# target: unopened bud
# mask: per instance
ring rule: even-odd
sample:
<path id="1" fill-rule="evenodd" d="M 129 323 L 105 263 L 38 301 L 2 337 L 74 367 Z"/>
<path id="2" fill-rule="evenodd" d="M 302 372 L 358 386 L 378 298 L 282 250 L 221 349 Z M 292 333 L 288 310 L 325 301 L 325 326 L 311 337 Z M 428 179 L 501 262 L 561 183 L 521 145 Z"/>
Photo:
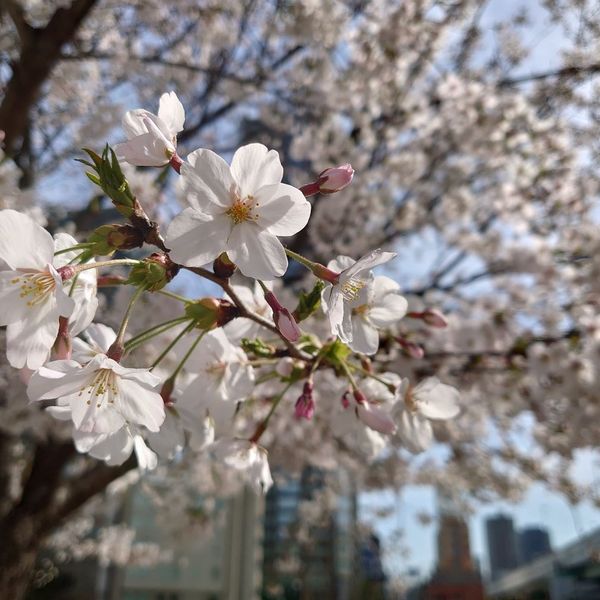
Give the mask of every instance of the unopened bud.
<path id="1" fill-rule="evenodd" d="M 219 255 L 213 262 L 213 271 L 219 278 L 227 279 L 232 276 L 236 269 L 236 265 L 229 259 L 228 254 L 224 252 Z"/>
<path id="2" fill-rule="evenodd" d="M 207 330 L 222 326 L 229 322 L 239 314 L 239 309 L 228 300 L 211 297 L 206 297 L 195 301 L 187 303 L 185 309 L 186 315 L 195 322 L 196 327 Z"/>
<path id="3" fill-rule="evenodd" d="M 351 394 L 350 390 L 346 390 L 342 396 L 341 399 L 341 403 L 344 409 L 348 409 L 351 403 L 350 398 Z"/>
<path id="4" fill-rule="evenodd" d="M 129 275 L 128 283 L 137 286 L 143 286 L 149 291 L 156 291 L 161 289 L 171 281 L 179 271 L 180 267 L 171 261 L 167 254 L 161 253 L 154 253 L 133 267 Z"/>
<path id="5" fill-rule="evenodd" d="M 319 176 L 319 191 L 323 194 L 330 194 L 340 191 L 349 185 L 352 181 L 354 175 L 354 171 L 350 164 L 346 162 L 346 164 L 333 168 L 329 168 L 323 171 Z"/>
<path id="6" fill-rule="evenodd" d="M 183 161 L 179 155 L 175 152 L 170 158 L 169 163 L 174 170 L 180 175 L 181 167 L 183 165 Z"/>
<path id="7" fill-rule="evenodd" d="M 325 194 L 331 194 L 339 191 L 345 188 L 352 182 L 354 171 L 349 163 L 339 166 L 326 169 L 320 173 L 316 181 L 312 182 L 299 188 L 306 197 L 314 195 L 318 193 Z"/>
<path id="8" fill-rule="evenodd" d="M 301 331 L 290 311 L 280 303 L 272 292 L 268 291 L 265 295 L 265 299 L 271 308 L 273 313 L 273 319 L 277 328 L 286 339 L 291 342 L 295 342 L 301 337 Z"/>
<path id="9" fill-rule="evenodd" d="M 408 355 L 416 359 L 422 359 L 425 354 L 424 349 L 419 345 L 413 342 L 411 342 L 403 338 L 399 337 L 396 340 Z"/>
<path id="10" fill-rule="evenodd" d="M 108 224 L 97 228 L 90 236 L 88 240 L 91 245 L 88 251 L 92 256 L 96 255 L 107 256 L 111 255 L 117 250 L 127 250 L 142 247 L 144 240 L 142 233 L 136 228 L 131 225 L 125 224 Z"/>
<path id="11" fill-rule="evenodd" d="M 448 324 L 446 319 L 442 313 L 434 309 L 429 308 L 422 312 L 411 312 L 406 315 L 410 318 L 423 320 L 422 321 L 426 324 L 431 327 L 438 328 L 445 328 Z"/>
<path id="12" fill-rule="evenodd" d="M 298 419 L 305 418 L 303 419 L 311 420 L 314 414 L 315 408 L 315 403 L 313 395 L 313 391 L 314 387 L 312 381 L 309 380 L 304 383 L 303 392 L 296 402 L 295 407 L 295 418 Z"/>
<path id="13" fill-rule="evenodd" d="M 362 392 L 358 389 L 354 389 L 353 394 L 355 399 L 358 404 L 363 404 L 367 403 L 367 399 L 363 392 Z"/>

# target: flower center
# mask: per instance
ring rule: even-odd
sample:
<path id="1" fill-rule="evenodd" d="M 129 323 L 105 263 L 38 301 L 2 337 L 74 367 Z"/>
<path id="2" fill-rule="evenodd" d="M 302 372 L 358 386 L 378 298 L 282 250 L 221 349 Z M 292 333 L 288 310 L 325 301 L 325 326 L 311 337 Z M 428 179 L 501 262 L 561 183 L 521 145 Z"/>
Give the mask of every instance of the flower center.
<path id="1" fill-rule="evenodd" d="M 237 190 L 232 190 L 231 194 L 232 196 L 233 202 L 229 209 L 225 213 L 231 218 L 235 225 L 239 224 L 246 221 L 256 221 L 259 216 L 257 212 L 253 213 L 251 211 L 260 205 L 255 200 L 253 196 L 249 195 L 242 199 Z"/>
<path id="2" fill-rule="evenodd" d="M 109 404 L 113 404 L 118 393 L 117 379 L 113 371 L 109 369 L 99 369 L 92 380 L 88 385 L 81 389 L 78 395 L 82 396 L 85 391 L 90 397 L 85 401 L 89 406 L 94 399 L 96 403 L 96 407 L 100 408 L 105 397 L 107 398 Z"/>
<path id="3" fill-rule="evenodd" d="M 26 274 L 14 278 L 9 282 L 14 285 L 20 285 L 21 290 L 20 297 L 24 299 L 29 298 L 26 302 L 28 307 L 32 307 L 44 303 L 47 299 L 55 290 L 56 283 L 52 274 L 45 272 L 38 272 L 34 273 Z"/>
<path id="4" fill-rule="evenodd" d="M 404 402 L 406 407 L 409 412 L 414 413 L 418 412 L 418 407 L 417 403 L 413 397 L 412 391 L 412 386 L 409 386 L 404 398 Z"/>
<path id="5" fill-rule="evenodd" d="M 355 300 L 358 296 L 361 290 L 365 287 L 366 283 L 363 281 L 356 279 L 349 279 L 341 284 L 341 292 L 343 296 L 347 301 L 351 301 Z"/>
<path id="6" fill-rule="evenodd" d="M 359 315 L 364 316 L 368 312 L 369 306 L 368 304 L 363 304 L 359 306 L 352 309 L 352 314 L 355 315 Z"/>

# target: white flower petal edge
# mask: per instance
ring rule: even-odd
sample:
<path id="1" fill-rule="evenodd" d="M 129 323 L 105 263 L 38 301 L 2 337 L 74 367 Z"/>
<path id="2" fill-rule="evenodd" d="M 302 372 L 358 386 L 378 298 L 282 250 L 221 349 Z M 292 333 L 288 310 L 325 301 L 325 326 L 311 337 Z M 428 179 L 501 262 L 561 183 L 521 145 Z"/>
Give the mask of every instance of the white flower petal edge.
<path id="1" fill-rule="evenodd" d="M 10 270 L 0 272 L 0 325 L 7 325 L 7 357 L 10 364 L 17 368 L 27 367 L 33 369 L 40 367 L 47 359 L 58 332 L 59 316 L 70 317 L 75 307 L 75 301 L 64 292 L 62 278 L 54 266 L 54 242 L 51 235 L 27 216 L 12 210 L 2 210 L 0 214 L 0 259 L 6 263 Z"/>
<path id="2" fill-rule="evenodd" d="M 405 446 L 412 452 L 416 453 L 426 450 L 431 444 L 433 440 L 433 432 L 430 420 L 446 420 L 456 417 L 460 411 L 460 395 L 457 389 L 441 382 L 437 378 L 433 377 L 424 380 L 412 389 L 408 380 L 404 378 L 396 393 L 396 403 L 392 411 L 397 425 L 397 435 Z"/>
<path id="3" fill-rule="evenodd" d="M 145 369 L 130 369 L 123 367 L 103 354 L 97 354 L 83 367 L 74 361 L 53 361 L 32 375 L 27 390 L 29 398 L 33 401 L 47 399 L 66 399 L 71 407 L 73 421 L 76 428 L 88 433 L 113 433 L 126 422 L 144 426 L 151 431 L 158 431 L 165 418 L 164 403 L 159 393 L 153 390 L 160 384 L 160 379 Z"/>
<path id="4" fill-rule="evenodd" d="M 244 275 L 258 279 L 271 280 L 285 273 L 288 262 L 284 249 L 277 235 L 292 236 L 305 227 L 311 212 L 310 204 L 299 190 L 281 182 L 283 171 L 277 152 L 268 149 L 261 144 L 250 144 L 237 149 L 230 168 L 222 158 L 209 150 L 201 149 L 191 153 L 181 168 L 182 187 L 189 206 L 173 220 L 168 229 L 166 243 L 170 247 L 173 260 L 187 266 L 200 266 L 214 259 L 222 252 L 226 252 Z"/>

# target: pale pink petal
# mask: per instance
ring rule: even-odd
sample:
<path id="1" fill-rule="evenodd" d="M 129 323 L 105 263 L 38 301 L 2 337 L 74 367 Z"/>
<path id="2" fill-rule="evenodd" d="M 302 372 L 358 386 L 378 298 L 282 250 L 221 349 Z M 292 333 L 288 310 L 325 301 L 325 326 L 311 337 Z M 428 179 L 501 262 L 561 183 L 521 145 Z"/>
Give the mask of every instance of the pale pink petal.
<path id="1" fill-rule="evenodd" d="M 385 411 L 377 407 L 370 404 L 358 404 L 356 407 L 357 414 L 360 420 L 370 428 L 383 434 L 390 435 L 394 433 L 396 429 L 396 425 L 390 415 Z"/>

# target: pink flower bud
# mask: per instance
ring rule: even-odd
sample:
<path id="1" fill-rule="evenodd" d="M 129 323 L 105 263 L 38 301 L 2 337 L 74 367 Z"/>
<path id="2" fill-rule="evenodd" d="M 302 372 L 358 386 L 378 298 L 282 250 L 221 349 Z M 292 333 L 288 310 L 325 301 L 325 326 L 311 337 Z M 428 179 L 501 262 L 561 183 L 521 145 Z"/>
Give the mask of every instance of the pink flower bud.
<path id="1" fill-rule="evenodd" d="M 348 409 L 350 405 L 350 390 L 348 390 L 342 395 L 341 402 L 344 409 Z"/>
<path id="2" fill-rule="evenodd" d="M 446 319 L 442 313 L 434 309 L 427 308 L 423 313 L 423 321 L 428 325 L 435 328 L 445 328 L 448 324 Z"/>
<path id="3" fill-rule="evenodd" d="M 349 163 L 333 168 L 328 168 L 321 173 L 318 180 L 320 193 L 325 194 L 329 194 L 337 192 L 345 188 L 352 182 L 354 171 L 350 164 Z"/>
<path id="4" fill-rule="evenodd" d="M 413 342 L 411 342 L 403 338 L 399 337 L 395 339 L 402 347 L 406 353 L 410 356 L 415 359 L 422 359 L 425 354 L 424 349 L 419 345 Z"/>
<path id="5" fill-rule="evenodd" d="M 443 328 L 447 327 L 447 320 L 441 312 L 434 309 L 429 308 L 422 312 L 410 312 L 406 315 L 410 318 L 423 320 L 423 322 L 431 327 L 438 328 Z"/>
<path id="6" fill-rule="evenodd" d="M 297 342 L 301 335 L 301 331 L 289 310 L 282 305 L 277 299 L 271 291 L 265 293 L 265 299 L 271 308 L 273 313 L 273 319 L 277 328 L 286 339 L 291 342 Z"/>
<path id="7" fill-rule="evenodd" d="M 295 406 L 295 418 L 298 419 L 304 418 L 308 420 L 311 420 L 314 414 L 315 408 L 315 403 L 313 395 L 313 384 L 311 380 L 305 382 L 302 395 L 297 399 Z"/>

